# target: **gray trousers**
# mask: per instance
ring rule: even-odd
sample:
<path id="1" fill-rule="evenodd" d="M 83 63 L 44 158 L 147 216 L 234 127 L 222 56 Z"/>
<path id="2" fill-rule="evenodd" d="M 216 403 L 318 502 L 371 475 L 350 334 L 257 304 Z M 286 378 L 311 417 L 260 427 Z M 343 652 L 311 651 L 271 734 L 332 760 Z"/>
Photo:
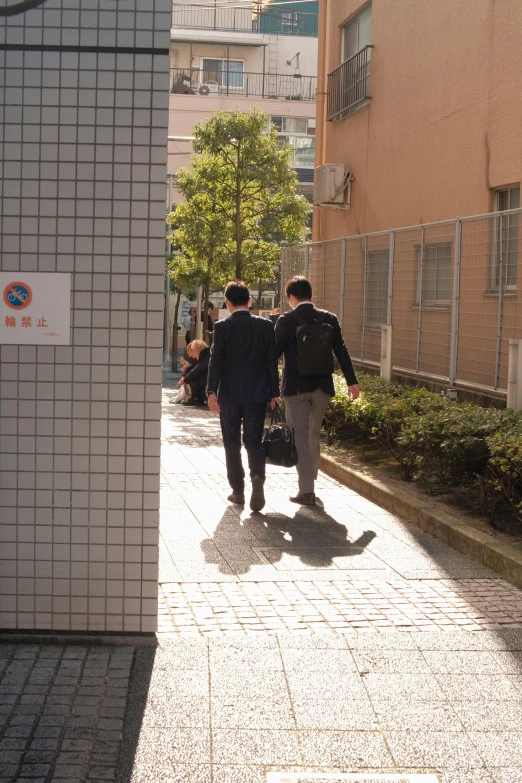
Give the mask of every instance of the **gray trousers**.
<path id="1" fill-rule="evenodd" d="M 287 423 L 294 428 L 298 462 L 297 467 L 300 493 L 314 493 L 314 483 L 317 478 L 320 459 L 320 438 L 321 424 L 331 399 L 322 389 L 318 388 L 313 392 L 294 395 L 285 398 L 285 406 Z"/>

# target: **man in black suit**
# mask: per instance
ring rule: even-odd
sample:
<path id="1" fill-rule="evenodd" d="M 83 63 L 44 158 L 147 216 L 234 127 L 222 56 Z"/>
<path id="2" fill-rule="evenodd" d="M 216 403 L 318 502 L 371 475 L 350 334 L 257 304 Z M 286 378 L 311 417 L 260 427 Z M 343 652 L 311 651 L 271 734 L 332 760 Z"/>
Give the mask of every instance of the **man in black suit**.
<path id="1" fill-rule="evenodd" d="M 226 304 L 231 316 L 215 323 L 208 375 L 207 393 L 209 410 L 220 414 L 228 477 L 232 492 L 228 499 L 233 503 L 244 505 L 244 471 L 241 458 L 241 425 L 243 425 L 243 441 L 247 452 L 252 484 L 251 509 L 258 512 L 264 507 L 265 455 L 262 442 L 266 406 L 270 400 L 272 410 L 279 401 L 279 385 L 274 327 L 270 321 L 253 315 L 249 312 L 250 296 L 247 286 L 241 281 L 228 283 L 225 289 Z"/>
<path id="2" fill-rule="evenodd" d="M 282 388 L 288 423 L 294 428 L 298 462 L 297 467 L 299 483 L 299 493 L 289 500 L 304 505 L 315 505 L 315 490 L 314 483 L 317 478 L 320 459 L 320 434 L 322 422 L 331 398 L 335 393 L 332 375 L 301 376 L 298 371 L 297 340 L 296 334 L 299 326 L 318 319 L 332 327 L 332 349 L 339 362 L 347 383 L 350 397 L 357 400 L 359 389 L 352 362 L 345 344 L 337 317 L 331 313 L 317 309 L 312 302 L 312 286 L 305 277 L 296 276 L 287 282 L 286 291 L 292 310 L 279 317 L 275 327 L 276 342 L 278 355 L 284 354 Z"/>

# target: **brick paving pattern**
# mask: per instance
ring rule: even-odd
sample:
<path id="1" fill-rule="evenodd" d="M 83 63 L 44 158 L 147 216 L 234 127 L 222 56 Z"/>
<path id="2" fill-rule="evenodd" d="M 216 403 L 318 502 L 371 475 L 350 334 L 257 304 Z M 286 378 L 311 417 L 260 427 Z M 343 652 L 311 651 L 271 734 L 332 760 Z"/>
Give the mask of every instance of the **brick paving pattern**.
<path id="1" fill-rule="evenodd" d="M 266 509 L 257 515 L 230 505 L 217 419 L 206 411 L 172 406 L 170 388 L 165 389 L 160 566 L 160 625 L 156 645 L 119 642 L 119 646 L 0 645 L 0 783 L 103 783 L 266 783 L 267 772 L 435 773 L 440 783 L 522 783 L 522 593 L 492 573 L 323 475 L 318 484 L 321 508 L 299 509 L 287 500 L 296 485 L 295 472 L 269 468 Z"/>
<path id="2" fill-rule="evenodd" d="M 120 742 L 134 652 L 133 648 L 125 648 L 37 645 L 0 645 L 0 781 L 48 781 L 52 780 L 75 781 L 116 781 Z"/>

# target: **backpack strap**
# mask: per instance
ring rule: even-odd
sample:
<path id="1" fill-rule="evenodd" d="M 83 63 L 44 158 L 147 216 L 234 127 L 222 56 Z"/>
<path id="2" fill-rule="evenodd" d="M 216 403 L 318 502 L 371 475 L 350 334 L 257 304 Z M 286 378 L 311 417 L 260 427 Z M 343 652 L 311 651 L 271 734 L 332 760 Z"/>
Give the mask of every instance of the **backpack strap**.
<path id="1" fill-rule="evenodd" d="M 307 320 L 303 319 L 297 309 L 291 311 L 291 315 L 299 325 L 304 325 L 313 321 L 317 321 L 319 323 L 324 323 L 328 315 L 328 312 L 323 310 L 318 310 L 316 307 L 316 311 L 311 319 Z"/>

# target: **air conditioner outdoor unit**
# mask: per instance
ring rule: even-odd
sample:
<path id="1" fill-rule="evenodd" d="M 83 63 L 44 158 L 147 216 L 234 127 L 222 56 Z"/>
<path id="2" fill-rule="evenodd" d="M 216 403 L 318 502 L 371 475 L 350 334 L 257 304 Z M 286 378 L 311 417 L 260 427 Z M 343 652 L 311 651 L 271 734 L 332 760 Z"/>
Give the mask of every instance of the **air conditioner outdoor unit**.
<path id="1" fill-rule="evenodd" d="M 330 207 L 340 209 L 350 209 L 350 200 L 351 182 L 354 178 L 350 171 L 346 171 L 343 164 L 326 164 L 316 168 L 315 172 L 314 195 L 314 202 L 315 206 Z"/>

